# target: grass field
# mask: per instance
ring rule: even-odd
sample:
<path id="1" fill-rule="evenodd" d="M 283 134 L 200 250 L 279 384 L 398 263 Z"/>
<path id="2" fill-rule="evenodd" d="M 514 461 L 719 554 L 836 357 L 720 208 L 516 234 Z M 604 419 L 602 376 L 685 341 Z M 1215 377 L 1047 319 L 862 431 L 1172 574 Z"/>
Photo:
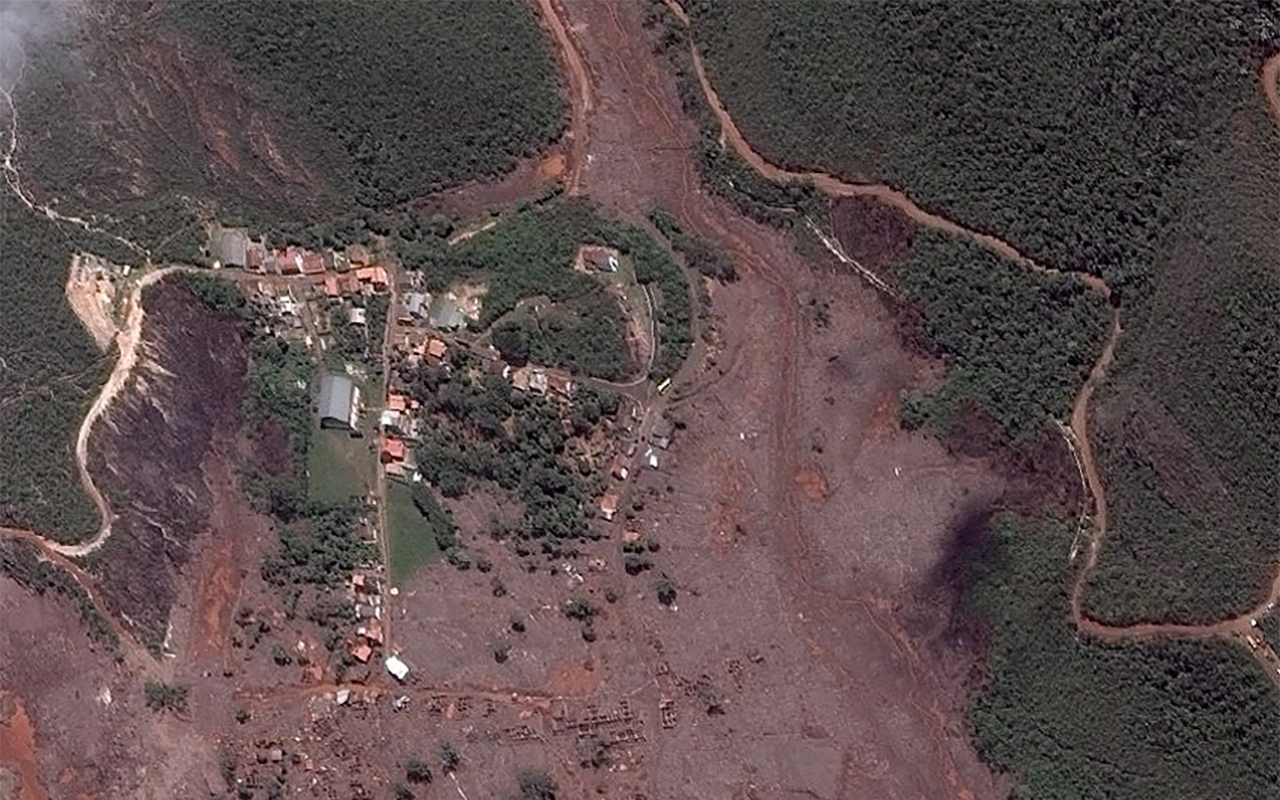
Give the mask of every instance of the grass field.
<path id="1" fill-rule="evenodd" d="M 1275 797 L 1280 790 L 1280 761 L 1274 758 L 1275 742 L 1280 740 L 1280 695 L 1242 645 L 1224 641 L 1159 641 L 1109 646 L 1078 637 L 1069 618 L 1067 558 L 1074 530 L 1070 521 L 997 518 L 985 550 L 971 563 L 966 608 L 985 629 L 991 672 L 977 693 L 971 715 L 976 742 L 985 760 L 1012 774 L 1016 796 L 1052 800 L 1105 797 L 1115 800 L 1145 800 L 1158 797 L 1252 800 Z"/>
<path id="2" fill-rule="evenodd" d="M 373 483 L 374 455 L 370 450 L 370 439 L 354 437 L 344 431 L 319 429 L 311 437 L 308 459 L 309 477 L 309 493 L 312 500 L 329 503 L 340 503 L 354 497 L 365 497 Z"/>
<path id="3" fill-rule="evenodd" d="M 422 566 L 440 561 L 442 554 L 432 529 L 414 503 L 413 488 L 397 481 L 387 481 L 387 518 L 389 530 L 390 574 L 393 582 L 398 584 L 407 580 Z"/>

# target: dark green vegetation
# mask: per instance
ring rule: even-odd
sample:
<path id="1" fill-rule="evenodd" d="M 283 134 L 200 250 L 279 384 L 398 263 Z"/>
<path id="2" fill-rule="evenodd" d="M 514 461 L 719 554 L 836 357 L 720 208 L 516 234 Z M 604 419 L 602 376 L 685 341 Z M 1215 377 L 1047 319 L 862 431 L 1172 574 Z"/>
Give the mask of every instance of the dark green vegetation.
<path id="1" fill-rule="evenodd" d="M 502 322 L 494 329 L 493 342 L 507 361 L 520 366 L 531 360 L 538 364 L 564 367 L 576 374 L 611 380 L 626 380 L 635 370 L 627 350 L 618 300 L 601 287 L 563 307 L 555 307 L 543 315 L 522 314 L 518 318 Z"/>
<path id="2" fill-rule="evenodd" d="M 529 4 L 512 1 L 486 2 L 391 0 L 372 5 L 352 0 L 318 3 L 283 0 L 269 3 L 226 0 L 176 3 L 171 15 L 180 28 L 229 57 L 242 80 L 265 87 L 300 132 L 321 142 L 337 141 L 345 152 L 345 159 L 327 167 L 338 174 L 363 205 L 383 205 L 426 194 L 462 181 L 497 174 L 558 136 L 563 126 L 564 103 L 560 95 L 553 56 Z"/>
<path id="3" fill-rule="evenodd" d="M 960 434 L 959 428 L 978 414 L 997 430 L 996 440 L 1010 445 L 1029 441 L 1051 425 L 1050 418 L 1066 418 L 1075 392 L 1085 379 L 1106 335 L 1108 312 L 1105 301 L 1074 278 L 1033 272 L 968 241 L 926 230 L 917 233 L 913 255 L 889 268 L 907 303 L 920 311 L 927 340 L 947 364 L 947 378 L 940 388 L 928 394 L 905 397 L 902 418 L 906 428 L 928 423 L 941 433 Z"/>
<path id="4" fill-rule="evenodd" d="M 640 229 L 603 218 L 590 204 L 581 200 L 560 200 L 529 208 L 450 249 L 431 237 L 396 238 L 397 246 L 407 268 L 423 270 L 433 292 L 459 281 L 484 282 L 488 287 L 478 325 L 483 329 L 516 307 L 520 300 L 543 295 L 566 308 L 561 323 L 542 325 L 529 347 L 542 347 L 547 355 L 557 358 L 548 365 L 577 367 L 599 377 L 614 379 L 626 377 L 632 369 L 623 341 L 619 306 L 599 279 L 572 269 L 573 261 L 581 244 L 611 246 L 632 258 L 638 283 L 648 287 L 654 299 L 659 346 L 650 376 L 659 381 L 673 374 L 687 355 L 691 342 L 691 311 L 687 281 L 668 253 Z"/>
<path id="5" fill-rule="evenodd" d="M 171 684 L 160 681 L 147 681 L 144 686 L 144 695 L 147 707 L 156 712 L 163 712 L 168 711 L 179 714 L 186 713 L 189 687 L 184 684 Z"/>
<path id="6" fill-rule="evenodd" d="M 992 671 L 973 703 L 972 721 L 978 746 L 985 759 L 1014 775 L 1016 795 L 1044 799 L 1102 797 L 1137 800 L 1157 797 L 1263 799 L 1280 793 L 1280 763 L 1274 758 L 1275 742 L 1280 739 L 1280 696 L 1245 649 L 1231 642 L 1159 640 L 1142 644 L 1108 645 L 1078 637 L 1069 618 L 1067 556 L 1074 529 L 1072 523 L 1049 519 L 1037 521 L 998 517 L 988 539 L 970 564 L 965 607 L 985 628 Z"/>
<path id="7" fill-rule="evenodd" d="M 100 353 L 66 302 L 64 288 L 73 252 L 87 247 L 114 259 L 126 259 L 130 255 L 106 239 L 54 223 L 27 210 L 6 187 L 0 193 L 0 291 L 5 311 L 0 316 L 0 356 L 4 357 L 0 383 L 0 524 L 35 529 L 73 542 L 96 530 L 99 523 L 97 511 L 81 486 L 74 459 L 75 433 L 114 360 L 114 354 Z"/>
<path id="8" fill-rule="evenodd" d="M 1280 561 L 1280 292 L 1280 196 L 1275 179 L 1280 157 L 1280 138 L 1261 106 L 1261 98 L 1245 97 L 1249 105 L 1235 116 L 1236 137 L 1204 162 L 1180 222 L 1169 239 L 1167 257 L 1149 295 L 1128 317 L 1113 377 L 1101 386 L 1093 423 L 1110 510 L 1108 537 L 1085 596 L 1089 613 L 1114 622 L 1162 619 L 1209 621 L 1244 612 L 1261 600 Z"/>
<path id="9" fill-rule="evenodd" d="M 491 533 L 513 540 L 521 556 L 534 552 L 535 547 L 554 558 L 573 548 L 569 540 L 597 535 L 588 527 L 588 509 L 600 487 L 581 476 L 592 471 L 584 468 L 576 437 L 588 435 L 619 409 L 618 396 L 580 386 L 570 408 L 547 397 L 532 396 L 514 390 L 500 375 L 478 376 L 474 357 L 457 348 L 449 353 L 450 367 L 426 365 L 414 368 L 404 363 L 397 368 L 411 395 L 423 403 L 425 419 L 419 445 L 415 450 L 422 475 L 446 498 L 460 498 L 484 484 L 492 484 L 521 502 L 524 513 L 522 522 Z M 450 542 L 440 540 L 438 526 L 436 536 L 442 550 L 451 551 Z M 429 520 L 433 514 L 429 507 L 422 512 Z"/>
<path id="10" fill-rule="evenodd" d="M 676 219 L 666 210 L 658 206 L 649 211 L 649 219 L 654 225 L 671 244 L 673 248 L 685 258 L 687 264 L 704 276 L 724 282 L 735 280 L 737 276 L 735 268 L 731 260 L 711 243 L 701 238 L 685 232 Z"/>
<path id="11" fill-rule="evenodd" d="M 1209 620 L 1238 613 L 1257 600 L 1276 561 L 1275 543 L 1280 536 L 1280 371 L 1280 316 L 1280 194 L 1274 190 L 1280 140 L 1258 85 L 1261 56 L 1280 47 L 1280 10 L 1271 2 L 1231 0 L 1188 6 L 1168 0 L 1123 3 L 932 3 L 918 6 L 874 3 L 700 2 L 689 5 L 710 76 L 746 138 L 767 158 L 790 167 L 811 167 L 900 186 L 922 204 L 977 230 L 990 231 L 1047 264 L 1103 274 L 1122 303 L 1126 333 L 1093 420 L 1114 523 L 1088 594 L 1089 613 L 1115 623 L 1142 619 Z"/>
<path id="12" fill-rule="evenodd" d="M 70 574 L 60 567 L 48 561 L 41 560 L 35 546 L 19 540 L 0 540 L 0 570 L 24 587 L 42 596 L 51 590 L 74 604 L 91 640 L 104 645 L 113 652 L 118 651 L 119 641 L 115 633 L 98 611 L 90 596 Z"/>

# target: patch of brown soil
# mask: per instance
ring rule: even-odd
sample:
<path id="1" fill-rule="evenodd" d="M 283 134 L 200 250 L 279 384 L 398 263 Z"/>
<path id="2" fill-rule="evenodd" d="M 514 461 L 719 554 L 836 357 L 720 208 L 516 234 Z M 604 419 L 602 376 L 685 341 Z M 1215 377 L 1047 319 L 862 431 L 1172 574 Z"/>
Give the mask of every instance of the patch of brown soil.
<path id="1" fill-rule="evenodd" d="M 77 317 L 89 332 L 100 350 L 107 351 L 119 330 L 107 309 L 114 293 L 114 285 L 108 280 L 98 280 L 94 269 L 99 260 L 81 255 L 75 255 L 72 260 L 65 288 L 65 294 L 69 304 Z"/>
<path id="2" fill-rule="evenodd" d="M 830 213 L 832 227 L 845 252 L 854 259 L 875 270 L 890 262 L 904 259 L 910 255 L 914 240 L 914 227 L 910 219 L 900 210 L 865 197 L 841 197 L 832 202 Z"/>
<path id="3" fill-rule="evenodd" d="M 0 690 L 0 770 L 11 770 L 16 779 L 17 786 L 5 786 L 5 777 L 0 774 L 0 788 L 6 788 L 6 796 L 16 800 L 49 800 L 49 796 L 40 780 L 35 751 L 34 730 L 27 712 L 18 698 L 9 691 Z"/>
<path id="4" fill-rule="evenodd" d="M 538 172 L 539 176 L 546 180 L 559 180 L 564 176 L 567 168 L 566 159 L 564 155 L 558 152 L 553 152 L 541 160 L 538 164 Z"/>
<path id="5" fill-rule="evenodd" d="M 794 481 L 798 489 L 811 501 L 821 501 L 826 499 L 829 493 L 829 488 L 826 477 L 819 467 L 806 467 L 798 471 L 794 477 Z"/>

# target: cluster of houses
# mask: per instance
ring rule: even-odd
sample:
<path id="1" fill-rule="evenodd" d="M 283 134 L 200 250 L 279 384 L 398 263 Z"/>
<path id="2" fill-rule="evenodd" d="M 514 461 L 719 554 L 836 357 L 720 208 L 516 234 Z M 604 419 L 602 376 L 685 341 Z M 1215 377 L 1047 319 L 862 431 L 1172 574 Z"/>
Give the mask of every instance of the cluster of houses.
<path id="1" fill-rule="evenodd" d="M 633 441 L 614 457 L 611 468 L 611 476 L 619 482 L 608 489 L 599 499 L 599 512 L 606 521 L 612 521 L 619 510 L 620 498 L 620 484 L 631 476 L 633 460 L 639 448 L 639 442 Z M 674 430 L 674 426 L 665 416 L 659 415 L 650 431 L 641 462 L 642 466 L 657 469 L 661 460 L 656 449 L 665 450 L 669 448 Z"/>
<path id="2" fill-rule="evenodd" d="M 378 576 L 362 571 L 351 574 L 349 599 L 352 601 L 357 621 L 356 635 L 349 641 L 350 654 L 359 663 L 368 664 L 375 651 L 383 645 L 384 639 L 382 619 L 382 600 Z"/>

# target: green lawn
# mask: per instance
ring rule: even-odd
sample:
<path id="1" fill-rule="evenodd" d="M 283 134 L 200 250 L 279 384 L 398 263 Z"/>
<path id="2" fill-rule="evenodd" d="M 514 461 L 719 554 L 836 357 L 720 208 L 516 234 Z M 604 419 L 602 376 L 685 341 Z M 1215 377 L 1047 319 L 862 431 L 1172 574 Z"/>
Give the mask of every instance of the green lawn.
<path id="1" fill-rule="evenodd" d="M 374 456 L 369 450 L 370 439 L 353 437 L 345 431 L 320 429 L 312 437 L 308 460 L 310 473 L 309 490 L 311 500 L 326 502 L 342 502 L 353 496 L 364 497 L 373 483 Z"/>
<path id="2" fill-rule="evenodd" d="M 411 577 L 418 567 L 438 561 L 442 554 L 431 528 L 414 503 L 412 487 L 397 481 L 387 481 L 387 522 L 389 530 L 390 563 L 389 568 L 392 581 L 398 584 Z"/>

